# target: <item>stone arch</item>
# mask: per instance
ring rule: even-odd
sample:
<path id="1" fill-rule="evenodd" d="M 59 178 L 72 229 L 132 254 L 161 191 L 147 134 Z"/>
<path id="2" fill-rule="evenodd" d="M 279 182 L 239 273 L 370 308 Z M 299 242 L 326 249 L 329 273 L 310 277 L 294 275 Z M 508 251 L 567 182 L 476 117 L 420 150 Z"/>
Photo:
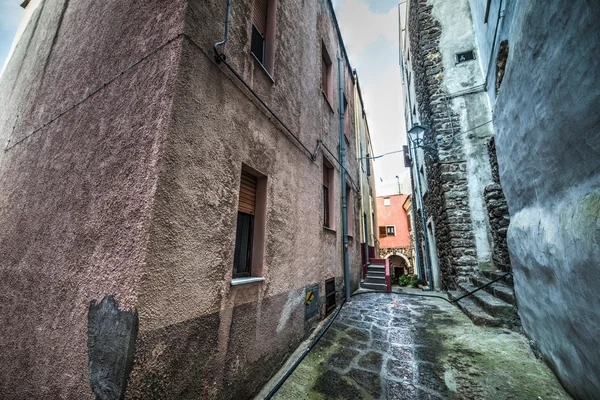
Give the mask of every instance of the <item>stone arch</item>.
<path id="1" fill-rule="evenodd" d="M 399 275 L 409 274 L 410 268 L 410 262 L 407 257 L 402 254 L 390 254 L 386 257 L 389 261 L 390 265 L 390 269 L 394 269 L 394 276 L 398 277 Z"/>

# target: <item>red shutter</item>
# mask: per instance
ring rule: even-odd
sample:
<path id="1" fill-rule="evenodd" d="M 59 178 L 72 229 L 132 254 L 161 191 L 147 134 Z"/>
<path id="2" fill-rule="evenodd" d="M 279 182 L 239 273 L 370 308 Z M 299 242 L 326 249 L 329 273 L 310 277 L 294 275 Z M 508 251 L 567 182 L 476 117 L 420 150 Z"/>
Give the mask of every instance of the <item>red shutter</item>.
<path id="1" fill-rule="evenodd" d="M 239 201 L 238 211 L 249 214 L 254 215 L 255 213 L 256 196 L 257 178 L 242 170 Z"/>
<path id="2" fill-rule="evenodd" d="M 267 24 L 267 16 L 268 4 L 269 0 L 254 0 L 254 3 L 252 15 L 252 21 L 254 25 L 264 38 L 266 34 Z"/>

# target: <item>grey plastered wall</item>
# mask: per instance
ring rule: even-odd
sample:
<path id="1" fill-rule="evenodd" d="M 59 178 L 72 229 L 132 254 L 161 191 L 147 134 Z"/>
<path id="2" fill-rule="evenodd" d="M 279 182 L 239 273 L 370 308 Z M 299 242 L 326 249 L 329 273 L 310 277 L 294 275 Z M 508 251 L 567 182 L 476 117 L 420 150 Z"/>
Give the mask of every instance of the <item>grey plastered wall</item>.
<path id="1" fill-rule="evenodd" d="M 511 48 L 505 76 L 496 105 L 495 114 L 496 139 L 500 176 L 511 213 L 508 242 L 515 278 L 515 289 L 524 331 L 534 339 L 566 388 L 574 397 L 582 399 L 596 398 L 600 392 L 600 353 L 599 349 L 600 315 L 600 267 L 600 116 L 600 59 L 597 55 L 600 44 L 600 9 L 595 1 L 555 2 L 532 0 L 517 5 L 510 37 Z"/>

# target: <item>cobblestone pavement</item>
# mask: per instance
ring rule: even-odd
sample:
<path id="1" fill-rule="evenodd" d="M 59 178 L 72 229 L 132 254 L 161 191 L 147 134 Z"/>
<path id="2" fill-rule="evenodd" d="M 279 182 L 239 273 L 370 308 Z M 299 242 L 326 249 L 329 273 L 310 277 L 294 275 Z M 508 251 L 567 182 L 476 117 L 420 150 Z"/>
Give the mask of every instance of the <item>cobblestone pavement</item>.
<path id="1" fill-rule="evenodd" d="M 392 294 L 368 293 L 353 297 L 352 302 L 345 305 L 335 322 L 311 352 L 276 394 L 276 399 L 516 399 L 570 399 L 547 366 L 533 356 L 525 336 L 499 328 L 477 327 L 455 307 L 441 300 L 410 297 Z"/>

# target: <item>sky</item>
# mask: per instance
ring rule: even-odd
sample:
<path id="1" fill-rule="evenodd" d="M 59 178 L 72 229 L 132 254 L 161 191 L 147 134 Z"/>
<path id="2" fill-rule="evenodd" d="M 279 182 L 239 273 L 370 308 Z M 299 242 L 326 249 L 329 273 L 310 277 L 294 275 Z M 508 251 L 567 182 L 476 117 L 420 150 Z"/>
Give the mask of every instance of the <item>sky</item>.
<path id="1" fill-rule="evenodd" d="M 336 13 L 350 61 L 358 73 L 375 155 L 401 149 L 405 141 L 405 132 L 401 102 L 402 83 L 399 62 L 398 9 L 399 0 L 333 0 Z M 402 152 L 375 160 L 375 174 L 377 185 L 377 195 L 396 193 L 398 188 L 396 176 L 400 178 L 402 192 L 407 193 L 411 190 L 408 178 L 408 169 L 404 167 Z M 18 0 L 0 0 L 0 70 L 4 64 L 20 20 L 24 12 Z"/>
<path id="2" fill-rule="evenodd" d="M 5 61 L 10 49 L 11 45 L 19 24 L 21 18 L 24 13 L 24 9 L 20 7 L 20 1 L 16 0 L 0 0 L 0 71 L 4 65 Z"/>
<path id="3" fill-rule="evenodd" d="M 362 92 L 375 156 L 402 148 L 406 143 L 403 110 L 401 104 L 401 95 L 403 88 L 401 80 L 401 71 L 399 63 L 398 0 L 333 0 L 336 13 L 350 62 L 357 71 Z M 396 176 L 399 176 L 402 193 L 410 192 L 410 182 L 408 176 L 408 169 L 404 167 L 403 154 L 399 153 L 375 160 L 375 175 L 377 186 L 377 195 L 397 193 L 398 187 Z"/>

